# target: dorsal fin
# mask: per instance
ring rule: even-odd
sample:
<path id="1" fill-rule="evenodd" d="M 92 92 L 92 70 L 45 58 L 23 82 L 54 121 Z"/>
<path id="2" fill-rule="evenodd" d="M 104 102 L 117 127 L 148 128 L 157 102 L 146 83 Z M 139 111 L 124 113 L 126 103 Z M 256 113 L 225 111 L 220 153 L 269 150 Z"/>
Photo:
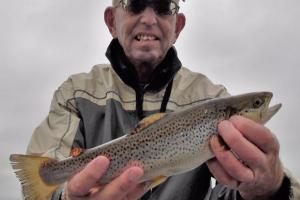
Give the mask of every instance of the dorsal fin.
<path id="1" fill-rule="evenodd" d="M 150 125 L 154 123 L 162 118 L 167 114 L 165 113 L 157 113 L 152 115 L 151 115 L 145 118 L 139 122 L 135 128 L 130 134 L 130 135 L 139 133 L 141 131 L 146 128 Z"/>

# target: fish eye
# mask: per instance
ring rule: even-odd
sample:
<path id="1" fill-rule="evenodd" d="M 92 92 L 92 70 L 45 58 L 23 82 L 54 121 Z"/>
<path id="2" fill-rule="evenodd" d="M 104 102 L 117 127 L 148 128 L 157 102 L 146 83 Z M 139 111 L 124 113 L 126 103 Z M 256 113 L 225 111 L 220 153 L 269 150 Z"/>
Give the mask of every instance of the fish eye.
<path id="1" fill-rule="evenodd" d="M 253 106 L 254 108 L 258 108 L 265 102 L 260 98 L 258 98 L 254 101 Z"/>

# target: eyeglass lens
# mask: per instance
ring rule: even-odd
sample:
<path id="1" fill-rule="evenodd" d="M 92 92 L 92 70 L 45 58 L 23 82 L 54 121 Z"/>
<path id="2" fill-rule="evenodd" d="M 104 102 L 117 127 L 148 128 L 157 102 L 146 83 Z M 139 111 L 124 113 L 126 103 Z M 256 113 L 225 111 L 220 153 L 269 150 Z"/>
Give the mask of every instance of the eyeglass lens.
<path id="1" fill-rule="evenodd" d="M 149 6 L 153 8 L 158 15 L 173 15 L 177 13 L 179 8 L 177 4 L 174 2 L 170 0 L 123 0 L 122 3 L 125 8 L 129 11 L 133 13 L 137 14 L 143 11 L 147 7 Z"/>

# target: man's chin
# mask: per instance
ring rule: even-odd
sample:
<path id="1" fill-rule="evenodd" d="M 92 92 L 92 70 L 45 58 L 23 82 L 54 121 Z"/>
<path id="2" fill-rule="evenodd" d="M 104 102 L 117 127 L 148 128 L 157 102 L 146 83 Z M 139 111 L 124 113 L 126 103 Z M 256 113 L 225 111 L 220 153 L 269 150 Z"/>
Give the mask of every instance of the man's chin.
<path id="1" fill-rule="evenodd" d="M 133 56 L 130 60 L 131 60 L 132 64 L 137 65 L 145 64 L 154 66 L 158 65 L 161 61 L 160 57 L 154 54 L 147 52 L 149 53 L 144 53 Z"/>

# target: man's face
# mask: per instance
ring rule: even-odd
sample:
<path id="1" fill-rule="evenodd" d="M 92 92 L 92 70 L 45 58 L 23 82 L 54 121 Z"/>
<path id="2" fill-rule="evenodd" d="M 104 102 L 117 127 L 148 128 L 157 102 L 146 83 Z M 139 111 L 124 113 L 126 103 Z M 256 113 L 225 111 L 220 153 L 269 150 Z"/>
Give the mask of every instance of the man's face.
<path id="1" fill-rule="evenodd" d="M 141 12 L 137 14 L 127 11 L 120 7 L 112 8 L 111 12 L 113 16 L 113 24 L 109 28 L 113 37 L 118 39 L 125 52 L 125 53 L 128 58 L 135 66 L 139 66 L 145 64 L 151 65 L 153 67 L 159 64 L 163 59 L 169 49 L 175 42 L 180 32 L 184 26 L 185 19 L 183 14 L 175 15 L 158 15 L 151 7 L 147 7 Z"/>

